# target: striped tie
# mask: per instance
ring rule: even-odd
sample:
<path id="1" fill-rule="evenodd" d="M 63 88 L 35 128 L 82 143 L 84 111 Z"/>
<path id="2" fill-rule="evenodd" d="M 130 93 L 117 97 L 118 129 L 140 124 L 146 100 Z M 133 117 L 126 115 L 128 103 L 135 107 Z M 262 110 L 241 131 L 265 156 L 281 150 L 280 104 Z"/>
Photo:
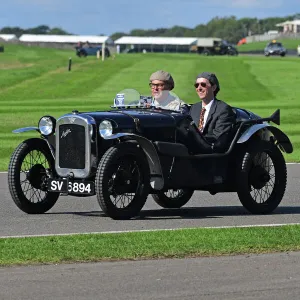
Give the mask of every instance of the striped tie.
<path id="1" fill-rule="evenodd" d="M 201 132 L 203 130 L 204 120 L 204 116 L 206 109 L 203 107 L 200 114 L 199 126 L 198 127 Z"/>

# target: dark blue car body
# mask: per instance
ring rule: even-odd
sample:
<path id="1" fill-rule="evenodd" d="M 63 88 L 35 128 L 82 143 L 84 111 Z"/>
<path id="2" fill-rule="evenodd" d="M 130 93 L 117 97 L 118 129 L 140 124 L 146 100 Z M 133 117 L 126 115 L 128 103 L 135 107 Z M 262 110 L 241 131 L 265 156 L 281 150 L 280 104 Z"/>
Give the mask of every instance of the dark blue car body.
<path id="1" fill-rule="evenodd" d="M 102 47 L 100 44 L 99 46 L 81 47 L 76 47 L 76 55 L 80 57 L 93 56 L 97 55 L 97 52 L 100 51 L 100 55 L 102 56 Z M 110 56 L 110 52 L 108 48 L 106 46 L 105 49 L 105 56 L 108 57 Z"/>

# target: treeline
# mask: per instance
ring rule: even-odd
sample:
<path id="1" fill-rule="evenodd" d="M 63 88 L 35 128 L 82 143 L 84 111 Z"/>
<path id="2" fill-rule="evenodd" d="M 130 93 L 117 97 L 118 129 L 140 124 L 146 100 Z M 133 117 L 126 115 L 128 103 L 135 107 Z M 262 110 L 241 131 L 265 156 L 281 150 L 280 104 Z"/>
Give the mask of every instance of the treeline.
<path id="1" fill-rule="evenodd" d="M 27 29 L 23 29 L 19 27 L 3 27 L 0 31 L 0 33 L 5 34 L 14 34 L 18 37 L 19 37 L 24 34 L 40 34 L 59 35 L 69 35 L 71 34 L 62 29 L 57 27 L 51 28 L 49 26 L 45 25 L 41 25 L 39 26 Z"/>
<path id="2" fill-rule="evenodd" d="M 123 36 L 157 36 L 180 37 L 220 37 L 232 43 L 237 43 L 240 39 L 249 35 L 262 34 L 271 30 L 277 30 L 281 28 L 276 27 L 276 24 L 289 20 L 300 19 L 300 14 L 296 14 L 284 17 L 272 17 L 263 19 L 251 18 L 244 18 L 238 19 L 234 16 L 219 18 L 221 17 L 215 17 L 206 24 L 198 24 L 195 28 L 191 28 L 180 26 L 176 26 L 169 28 L 162 28 L 145 30 L 143 29 L 132 29 L 129 33 L 121 32 L 112 33 L 111 38 L 115 40 Z M 60 28 L 51 28 L 45 25 L 41 25 L 36 27 L 27 29 L 23 29 L 19 27 L 5 27 L 0 30 L 0 33 L 15 34 L 19 37 L 23 34 L 46 34 L 67 35 L 71 34 Z"/>

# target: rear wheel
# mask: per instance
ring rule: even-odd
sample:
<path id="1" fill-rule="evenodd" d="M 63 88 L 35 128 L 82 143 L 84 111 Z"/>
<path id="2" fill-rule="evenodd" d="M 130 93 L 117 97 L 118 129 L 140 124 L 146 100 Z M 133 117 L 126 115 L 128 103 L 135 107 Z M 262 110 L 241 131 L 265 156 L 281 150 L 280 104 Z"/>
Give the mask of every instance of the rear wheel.
<path id="1" fill-rule="evenodd" d="M 149 169 L 147 160 L 143 151 L 139 148 L 137 144 L 129 143 L 122 143 L 108 149 L 103 156 L 99 164 L 95 180 L 97 198 L 101 208 L 106 215 L 114 219 L 129 219 L 139 214 L 147 199 L 149 191 Z"/>
<path id="2" fill-rule="evenodd" d="M 30 139 L 23 142 L 18 146 L 12 155 L 8 169 L 8 180 L 9 190 L 13 200 L 18 207 L 23 211 L 29 214 L 38 214 L 46 212 L 53 207 L 59 197 L 59 193 L 52 193 L 47 191 L 47 178 L 52 177 L 54 166 L 54 160 L 45 141 L 41 139 L 35 138 L 34 139 Z"/>
<path id="3" fill-rule="evenodd" d="M 202 51 L 202 55 L 207 56 L 209 56 L 211 53 L 209 49 L 205 49 Z"/>
<path id="4" fill-rule="evenodd" d="M 192 196 L 194 192 L 193 190 L 181 189 L 175 190 L 171 189 L 166 192 L 160 192 L 156 194 L 153 194 L 152 196 L 155 202 L 159 205 L 164 208 L 179 208 L 186 204 L 190 199 Z"/>
<path id="5" fill-rule="evenodd" d="M 287 181 L 287 172 L 284 158 L 277 146 L 270 142 L 264 141 L 260 141 L 248 149 L 243 156 L 237 174 L 237 193 L 242 204 L 250 213 L 259 214 L 270 213 L 280 204 L 285 192 Z"/>

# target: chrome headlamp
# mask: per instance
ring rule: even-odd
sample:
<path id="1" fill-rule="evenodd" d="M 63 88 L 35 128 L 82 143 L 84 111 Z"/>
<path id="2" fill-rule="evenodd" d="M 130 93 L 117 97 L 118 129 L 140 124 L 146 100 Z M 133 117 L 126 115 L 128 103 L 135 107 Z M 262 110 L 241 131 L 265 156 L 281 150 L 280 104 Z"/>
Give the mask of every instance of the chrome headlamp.
<path id="1" fill-rule="evenodd" d="M 39 121 L 38 126 L 40 133 L 46 136 L 52 135 L 55 131 L 56 124 L 56 120 L 54 117 L 50 116 L 43 116 Z"/>
<path id="2" fill-rule="evenodd" d="M 107 120 L 105 120 L 101 122 L 99 126 L 99 130 L 100 136 L 104 138 L 109 136 L 112 135 L 113 131 L 113 127 L 111 122 Z"/>

